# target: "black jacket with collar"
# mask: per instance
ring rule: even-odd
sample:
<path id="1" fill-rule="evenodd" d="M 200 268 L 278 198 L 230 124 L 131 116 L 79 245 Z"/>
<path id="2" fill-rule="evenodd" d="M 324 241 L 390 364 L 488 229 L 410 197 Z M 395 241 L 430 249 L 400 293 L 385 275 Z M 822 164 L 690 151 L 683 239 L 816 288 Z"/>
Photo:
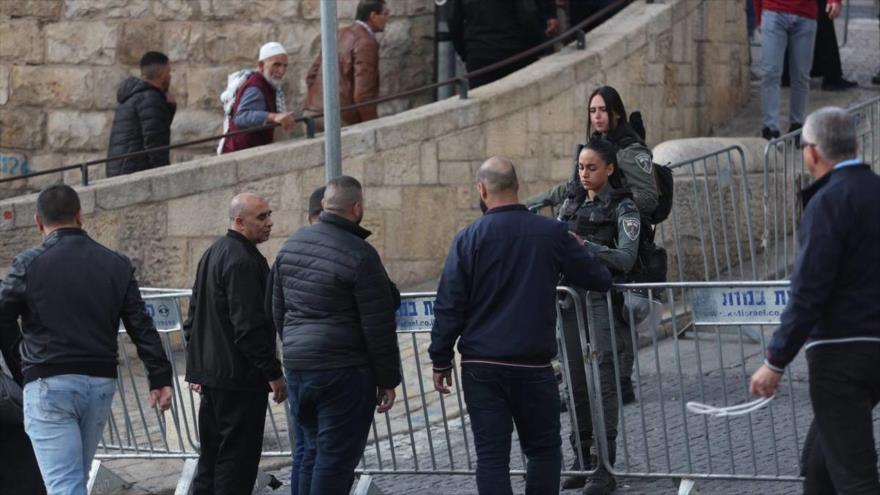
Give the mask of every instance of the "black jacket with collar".
<path id="1" fill-rule="evenodd" d="M 22 368 L 25 382 L 62 374 L 75 374 L 115 378 L 117 374 L 117 335 L 121 319 L 147 369 L 151 389 L 171 385 L 171 369 L 152 320 L 146 312 L 132 265 L 126 257 L 103 246 L 92 239 L 81 228 L 62 228 L 51 233 L 41 244 L 21 253 L 13 260 L 9 274 L 0 286 L 0 331 L 5 337 L 20 332 L 17 320 L 21 316 L 21 346 Z"/>
<path id="2" fill-rule="evenodd" d="M 254 243 L 237 232 L 231 230 L 210 246 L 200 259 L 190 302 L 189 316 L 184 324 L 184 334 L 188 341 L 186 382 L 233 390 L 268 390 L 268 382 L 280 378 L 282 373 L 278 358 L 274 330 L 263 306 L 269 269 L 267 262 Z"/>
<path id="3" fill-rule="evenodd" d="M 395 309 L 399 304 L 399 295 L 390 280 L 375 249 L 364 240 L 371 233 L 345 218 L 322 211 L 319 223 L 301 228 L 284 243 L 277 257 L 270 277 L 271 297 L 267 297 L 267 305 L 282 336 L 285 367 L 295 370 L 318 370 L 370 365 L 374 373 L 377 385 L 383 388 L 394 388 L 400 383 L 400 359 L 396 333 Z"/>
<path id="4" fill-rule="evenodd" d="M 790 299 L 781 317 L 780 325 L 768 345 L 765 362 L 780 372 L 791 362 L 804 344 L 808 346 L 823 343 L 855 341 L 880 342 L 880 224 L 880 177 L 865 164 L 833 170 L 804 190 L 801 196 L 805 206 L 798 234 L 799 251 L 792 270 Z"/>

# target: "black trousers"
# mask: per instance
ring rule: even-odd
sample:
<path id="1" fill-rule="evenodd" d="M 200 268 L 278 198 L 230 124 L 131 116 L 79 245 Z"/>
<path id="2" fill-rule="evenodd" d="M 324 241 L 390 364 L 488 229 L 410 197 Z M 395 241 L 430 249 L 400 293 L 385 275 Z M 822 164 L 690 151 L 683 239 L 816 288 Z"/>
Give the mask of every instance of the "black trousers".
<path id="1" fill-rule="evenodd" d="M 13 425 L 0 422 L 0 493 L 7 495 L 39 495 L 47 493 L 29 438 L 25 432 L 23 425 Z"/>
<path id="2" fill-rule="evenodd" d="M 880 400 L 880 343 L 854 342 L 843 344 L 829 344 L 814 346 L 807 351 L 810 394 L 815 417 L 808 433 L 803 453 L 804 493 L 808 495 L 844 494 L 849 495 L 880 495 L 880 482 L 878 478 L 878 459 L 873 432 L 872 411 Z"/>
<path id="3" fill-rule="evenodd" d="M 248 494 L 253 491 L 262 449 L 263 434 L 269 393 L 263 390 L 249 391 L 230 390 L 211 387 L 203 387 L 199 412 L 199 431 L 201 450 L 193 486 L 193 495 L 227 494 L 232 495 Z"/>

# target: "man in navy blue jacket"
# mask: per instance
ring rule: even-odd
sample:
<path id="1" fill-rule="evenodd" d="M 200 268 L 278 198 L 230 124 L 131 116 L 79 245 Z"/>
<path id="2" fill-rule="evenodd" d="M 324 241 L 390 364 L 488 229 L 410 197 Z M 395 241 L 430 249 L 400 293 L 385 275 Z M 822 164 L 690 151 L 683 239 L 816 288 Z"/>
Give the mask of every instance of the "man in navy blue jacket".
<path id="1" fill-rule="evenodd" d="M 587 289 L 605 291 L 610 287 L 611 275 L 605 267 L 570 235 L 565 224 L 529 212 L 518 200 L 518 182 L 513 164 L 505 159 L 493 156 L 481 166 L 477 175 L 477 185 L 485 215 L 458 233 L 453 242 L 445 264 L 434 307 L 435 321 L 429 350 L 433 364 L 435 389 L 444 394 L 449 393 L 456 339 L 462 363 L 462 383 L 477 450 L 477 485 L 480 493 L 510 494 L 509 461 L 511 434 L 515 422 L 524 454 L 528 458 L 526 494 L 558 493 L 562 458 L 561 449 L 558 390 L 551 362 L 557 352 L 555 332 L 556 310 L 556 286 L 562 273 L 573 284 Z"/>
<path id="2" fill-rule="evenodd" d="M 815 417 L 804 449 L 805 493 L 879 494 L 877 454 L 873 437 L 872 412 L 880 398 L 880 247 L 880 177 L 857 158 L 857 135 L 853 116 L 842 109 L 827 106 L 807 117 L 801 140 L 805 165 L 817 181 L 802 192 L 805 207 L 799 237 L 800 248 L 791 279 L 791 299 L 781 317 L 781 323 L 768 346 L 765 363 L 751 378 L 752 394 L 768 397 L 774 394 L 785 368 L 806 343 L 810 392 Z"/>

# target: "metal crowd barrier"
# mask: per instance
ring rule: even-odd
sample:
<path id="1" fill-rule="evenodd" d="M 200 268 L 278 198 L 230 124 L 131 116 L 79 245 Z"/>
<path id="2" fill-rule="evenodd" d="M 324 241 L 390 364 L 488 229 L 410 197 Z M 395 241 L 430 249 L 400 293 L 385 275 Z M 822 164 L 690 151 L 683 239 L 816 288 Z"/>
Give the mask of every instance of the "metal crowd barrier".
<path id="1" fill-rule="evenodd" d="M 684 403 L 692 400 L 725 407 L 750 400 L 747 379 L 763 360 L 763 350 L 789 297 L 787 282 L 707 282 L 619 285 L 616 290 L 647 292 L 653 315 L 649 324 L 636 321 L 630 309 L 628 327 L 612 322 L 610 332 L 629 332 L 634 339 L 650 340 L 650 345 L 636 351 L 633 372 L 638 401 L 624 406 L 619 384 L 614 393 L 620 412 L 616 464 L 610 465 L 604 432 L 602 396 L 595 353 L 590 344 L 602 329 L 594 328 L 591 303 L 569 287 L 557 288 L 559 296 L 570 295 L 573 302 L 582 339 L 582 353 L 597 443 L 595 454 L 608 469 L 621 476 L 702 480 L 800 481 L 799 456 L 812 413 L 806 383 L 806 368 L 801 354 L 789 369 L 776 399 L 767 407 L 746 417 L 713 419 L 688 413 Z M 457 367 L 453 375 L 453 394 L 445 397 L 433 391 L 431 362 L 427 356 L 435 292 L 404 294 L 398 314 L 398 331 L 403 377 L 395 406 L 387 413 L 375 417 L 358 472 L 364 475 L 474 475 L 476 455 Z M 190 291 L 145 290 L 145 300 L 157 323 L 165 351 L 173 363 L 175 392 L 171 410 L 162 415 L 145 406 L 148 392 L 145 372 L 124 332 L 120 332 L 119 390 L 96 458 L 103 460 L 131 458 L 158 459 L 195 459 L 198 455 L 198 397 L 184 384 L 184 344 L 181 337 L 182 303 Z M 290 457 L 291 450 L 286 403 L 268 407 L 263 457 Z M 523 476 L 525 463 L 517 442 L 513 442 L 511 475 Z M 569 412 L 563 415 L 563 436 L 576 427 L 571 391 L 565 395 Z M 565 383 L 570 381 L 566 361 L 580 357 L 569 355 L 560 340 L 559 368 Z M 617 384 L 621 373 L 615 338 L 611 338 Z M 564 446 L 565 466 L 571 463 L 572 453 Z M 593 473 L 585 471 L 563 471 L 564 475 Z M 663 318 L 655 317 L 662 307 Z M 605 303 L 612 306 L 610 293 Z"/>
<path id="2" fill-rule="evenodd" d="M 638 402 L 624 407 L 620 385 L 620 361 L 615 339 L 611 338 L 617 387 L 613 394 L 620 410 L 617 444 L 617 462 L 612 466 L 605 449 L 599 449 L 604 465 L 613 473 L 624 476 L 681 479 L 684 486 L 692 487 L 694 480 L 800 481 L 800 456 L 806 432 L 812 419 L 805 357 L 802 351 L 788 369 L 774 401 L 762 409 L 744 416 L 715 418 L 690 413 L 685 406 L 689 400 L 722 408 L 751 401 L 748 386 L 750 376 L 763 362 L 764 351 L 790 295 L 788 281 L 707 282 L 617 285 L 622 292 L 646 291 L 649 301 L 662 302 L 670 319 L 662 325 L 638 325 L 630 308 L 628 325 L 611 324 L 610 333 L 629 332 L 635 340 L 644 331 L 651 338 L 651 346 L 635 353 L 632 377 L 637 389 Z M 588 358 L 587 367 L 592 400 L 602 403 L 598 379 L 598 363 Z M 593 342 L 597 331 L 592 324 L 591 307 L 587 298 L 588 331 Z M 601 418 L 603 407 L 595 406 L 593 423 L 605 429 Z M 880 414 L 875 413 L 875 436 L 880 442 Z M 663 326 L 668 326 L 670 338 L 664 339 Z M 682 328 L 690 328 L 686 338 L 680 336 Z M 612 304 L 610 294 L 606 299 L 610 311 Z"/>
<path id="3" fill-rule="evenodd" d="M 669 271 L 668 278 L 674 280 L 757 279 L 756 246 L 752 218 L 759 218 L 760 211 L 752 199 L 749 176 L 745 154 L 740 146 L 731 146 L 720 150 L 670 165 L 675 177 L 674 205 L 666 221 L 656 226 L 655 242 L 667 249 Z"/>
<path id="4" fill-rule="evenodd" d="M 789 275 L 797 250 L 796 240 L 801 210 L 798 192 L 811 183 L 812 179 L 805 167 L 800 147 L 801 129 L 770 141 L 764 150 L 763 227 L 761 235 L 761 245 L 767 251 L 764 260 L 764 273 L 773 278 L 784 278 Z M 880 97 L 876 97 L 848 108 L 856 119 L 859 148 L 859 155 L 875 172 L 880 173 Z"/>

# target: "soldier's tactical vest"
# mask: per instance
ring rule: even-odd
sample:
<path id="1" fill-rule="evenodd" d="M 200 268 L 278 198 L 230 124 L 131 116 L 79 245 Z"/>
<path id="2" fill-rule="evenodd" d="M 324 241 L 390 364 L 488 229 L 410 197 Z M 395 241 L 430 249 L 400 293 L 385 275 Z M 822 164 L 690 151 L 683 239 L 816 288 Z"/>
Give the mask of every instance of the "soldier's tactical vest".
<path id="1" fill-rule="evenodd" d="M 618 210 L 621 201 L 626 198 L 632 199 L 632 194 L 625 190 L 613 190 L 611 194 L 611 200 L 607 205 L 590 202 L 585 205 L 579 205 L 570 212 L 565 212 L 564 220 L 568 223 L 569 229 L 585 239 L 593 243 L 613 248 L 617 247 Z M 637 212 L 635 205 L 630 203 L 633 212 Z"/>

